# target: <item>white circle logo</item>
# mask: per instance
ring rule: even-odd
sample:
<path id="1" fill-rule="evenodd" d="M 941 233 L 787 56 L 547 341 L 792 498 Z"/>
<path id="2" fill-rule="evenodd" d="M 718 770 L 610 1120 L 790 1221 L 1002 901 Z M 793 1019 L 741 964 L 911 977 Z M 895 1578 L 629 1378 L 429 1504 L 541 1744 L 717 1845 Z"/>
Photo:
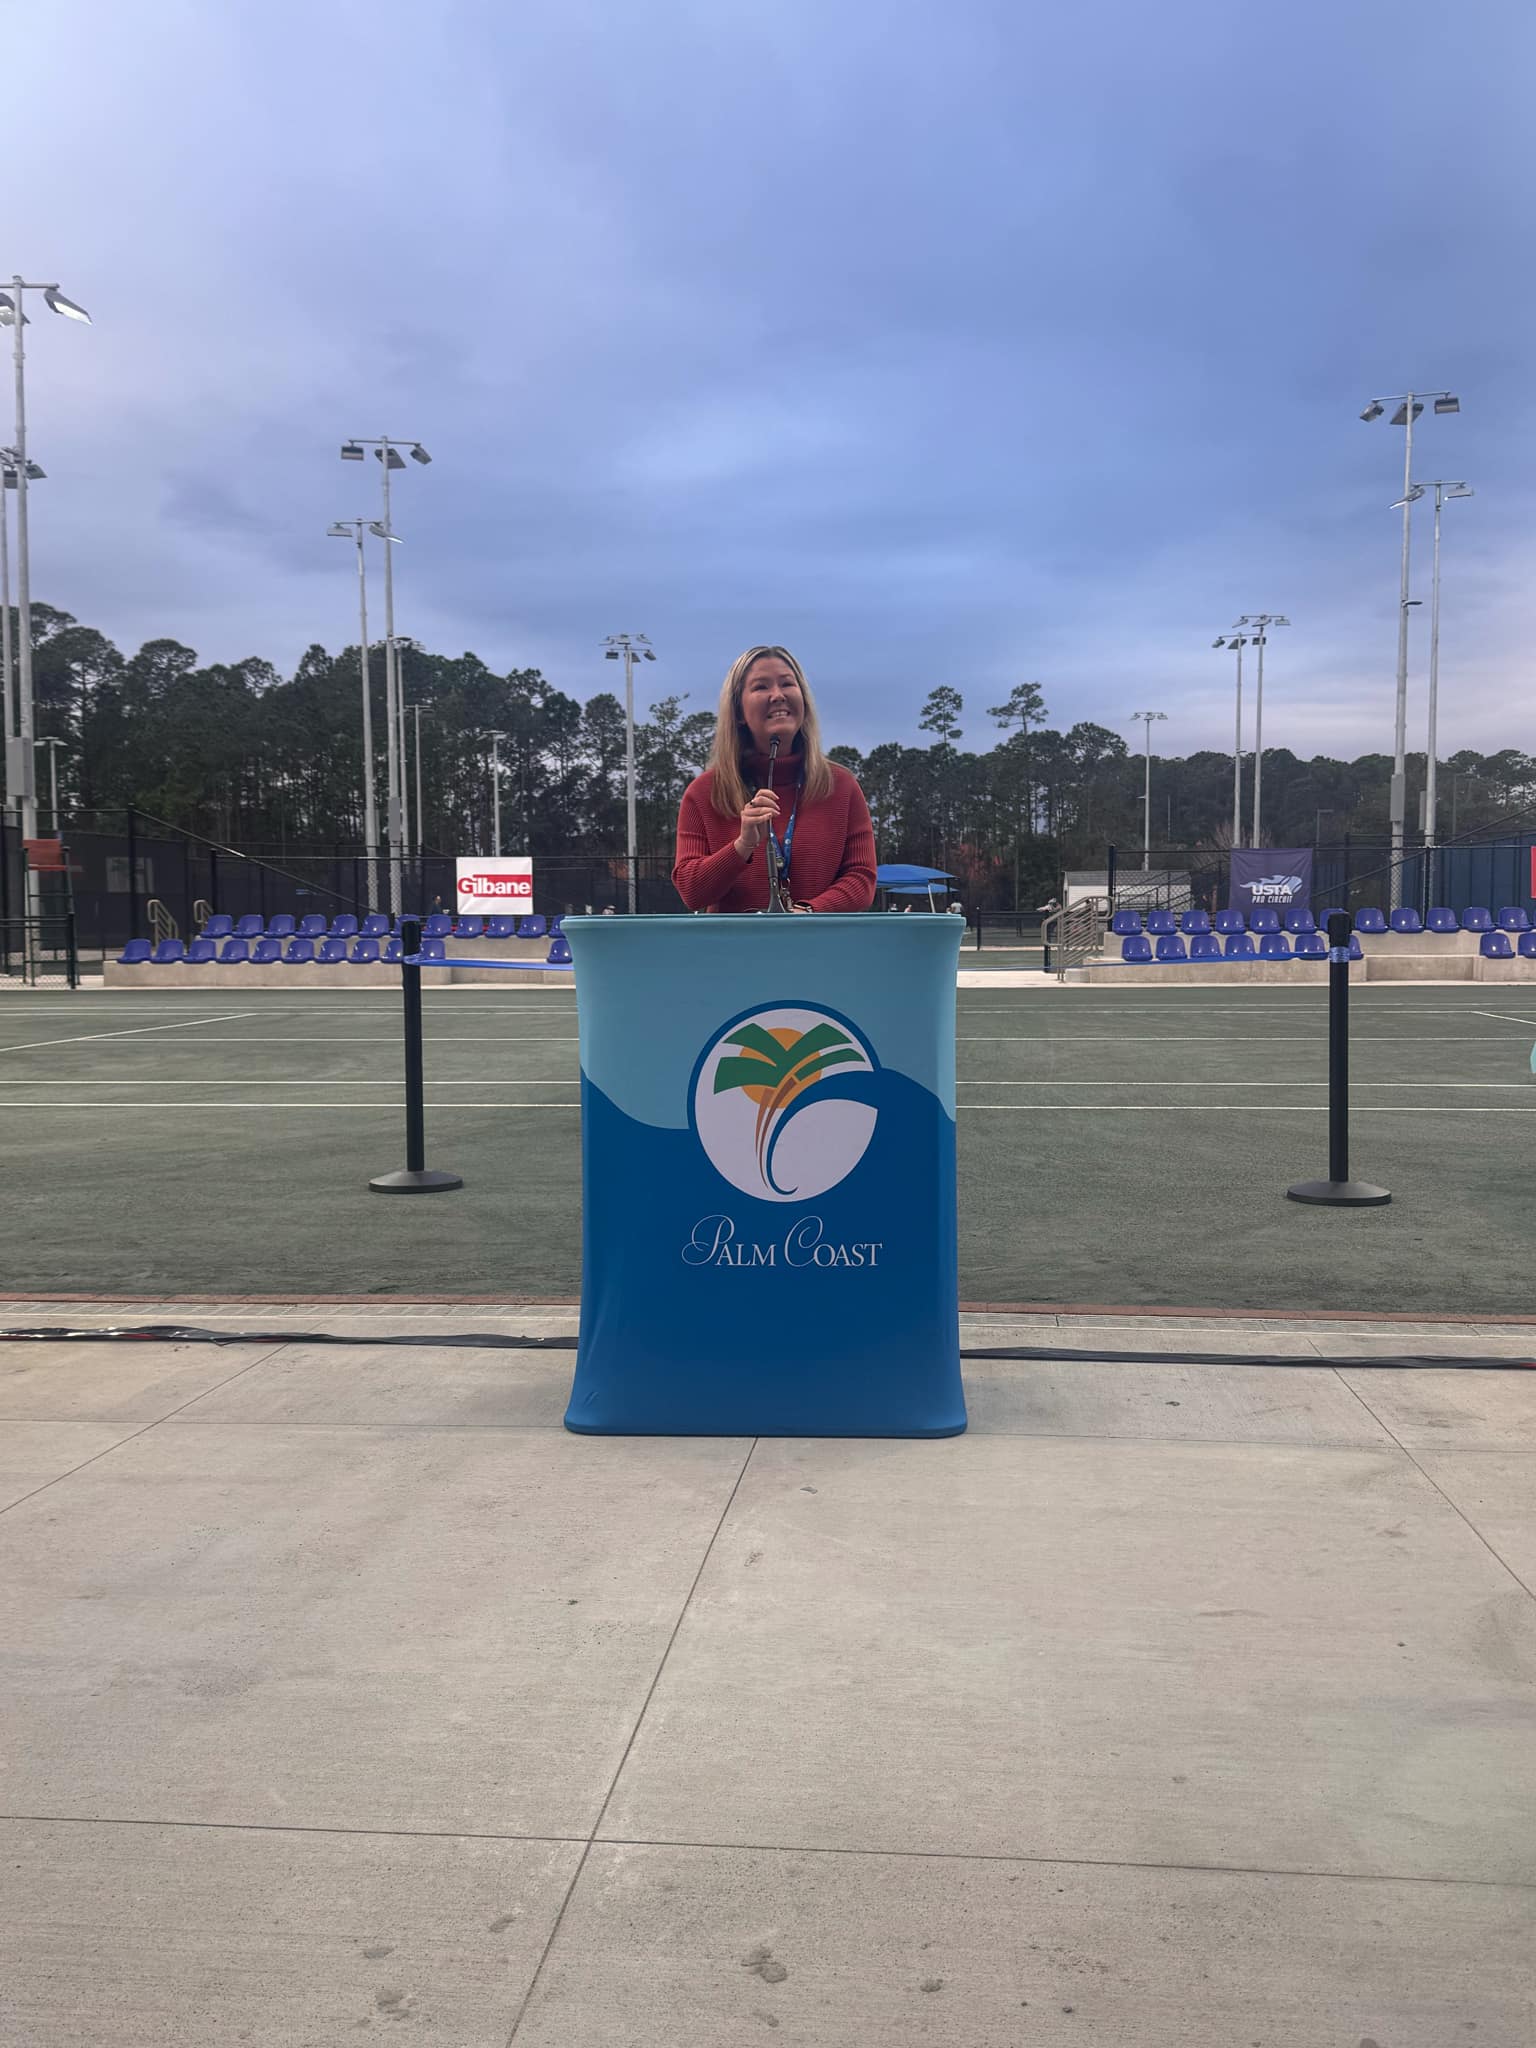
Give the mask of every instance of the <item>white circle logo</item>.
<path id="1" fill-rule="evenodd" d="M 877 1118 L 872 1086 L 878 1068 L 872 1051 L 854 1025 L 825 1011 L 788 1006 L 757 1010 L 728 1024 L 710 1043 L 694 1072 L 690 1107 L 692 1126 L 709 1160 L 727 1181 L 744 1193 L 769 1202 L 804 1202 L 825 1193 L 852 1173 L 868 1147 Z"/>

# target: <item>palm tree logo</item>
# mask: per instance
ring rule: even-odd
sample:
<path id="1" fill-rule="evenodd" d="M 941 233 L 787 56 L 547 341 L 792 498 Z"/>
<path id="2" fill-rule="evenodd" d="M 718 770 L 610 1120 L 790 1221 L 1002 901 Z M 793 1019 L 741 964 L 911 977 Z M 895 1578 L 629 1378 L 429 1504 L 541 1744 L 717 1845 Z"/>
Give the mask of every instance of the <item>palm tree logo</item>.
<path id="1" fill-rule="evenodd" d="M 775 1170 L 775 1150 L 792 1122 L 817 1156 L 808 1171 L 818 1184 L 805 1193 L 819 1193 L 847 1175 L 864 1151 L 874 1126 L 874 1058 L 853 1029 L 823 1013 L 787 1008 L 760 1012 L 727 1028 L 712 1044 L 702 1064 L 694 1090 L 695 1126 L 714 1165 L 741 1189 L 771 1200 L 793 1200 L 801 1189 L 784 1185 Z M 796 1145 L 797 1179 L 806 1180 L 806 1143 Z M 858 1104 L 817 1116 L 822 1107 Z M 812 1123 L 799 1121 L 809 1111 Z"/>

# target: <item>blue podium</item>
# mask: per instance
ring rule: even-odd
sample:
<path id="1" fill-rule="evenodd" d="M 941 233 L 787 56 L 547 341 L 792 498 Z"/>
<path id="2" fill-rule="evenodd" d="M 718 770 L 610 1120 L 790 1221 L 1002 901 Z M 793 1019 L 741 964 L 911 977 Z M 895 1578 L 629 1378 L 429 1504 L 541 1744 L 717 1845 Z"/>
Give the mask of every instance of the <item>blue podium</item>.
<path id="1" fill-rule="evenodd" d="M 578 1001 L 582 1093 L 583 1269 L 580 1336 L 567 1428 L 586 1433 L 942 1437 L 966 1427 L 959 1361 L 954 1097 L 955 975 L 963 922 L 957 915 L 567 917 Z"/>

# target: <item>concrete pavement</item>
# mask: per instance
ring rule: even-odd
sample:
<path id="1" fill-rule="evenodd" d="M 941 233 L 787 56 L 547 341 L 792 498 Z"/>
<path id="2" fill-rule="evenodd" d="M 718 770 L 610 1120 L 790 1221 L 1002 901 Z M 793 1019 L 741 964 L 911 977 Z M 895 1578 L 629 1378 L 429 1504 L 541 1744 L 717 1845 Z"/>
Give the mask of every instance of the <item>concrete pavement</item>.
<path id="1" fill-rule="evenodd" d="M 23 2048 L 330 2044 L 380 2036 L 460 2048 L 715 2048 L 724 2043 L 1163 2048 L 1531 2048 L 1536 2024 L 1536 1373 L 1379 1369 L 1382 1353 L 1526 1354 L 1530 1331 L 1058 1317 L 966 1319 L 966 1342 L 1166 1351 L 1154 1363 L 972 1361 L 970 1434 L 946 1442 L 571 1438 L 559 1428 L 572 1354 L 460 1349 L 432 1340 L 472 1328 L 562 1334 L 567 1314 L 93 1304 L 5 1304 L 5 1325 L 170 1321 L 271 1333 L 253 1344 L 0 1345 L 0 1604 L 5 1742 L 1 2042 Z M 413 1336 L 402 1348 L 280 1342 L 282 1326 Z M 1286 1356 L 1278 1367 L 1190 1363 L 1190 1349 Z"/>

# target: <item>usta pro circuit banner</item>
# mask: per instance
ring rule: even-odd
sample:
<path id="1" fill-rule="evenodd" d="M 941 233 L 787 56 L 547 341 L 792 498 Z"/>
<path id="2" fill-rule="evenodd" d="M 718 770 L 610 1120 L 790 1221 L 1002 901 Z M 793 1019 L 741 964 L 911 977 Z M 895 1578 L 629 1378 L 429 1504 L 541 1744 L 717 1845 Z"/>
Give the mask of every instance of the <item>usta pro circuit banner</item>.
<path id="1" fill-rule="evenodd" d="M 469 856 L 456 859 L 456 909 L 462 915 L 525 915 L 533 910 L 533 864 L 530 856 Z"/>

